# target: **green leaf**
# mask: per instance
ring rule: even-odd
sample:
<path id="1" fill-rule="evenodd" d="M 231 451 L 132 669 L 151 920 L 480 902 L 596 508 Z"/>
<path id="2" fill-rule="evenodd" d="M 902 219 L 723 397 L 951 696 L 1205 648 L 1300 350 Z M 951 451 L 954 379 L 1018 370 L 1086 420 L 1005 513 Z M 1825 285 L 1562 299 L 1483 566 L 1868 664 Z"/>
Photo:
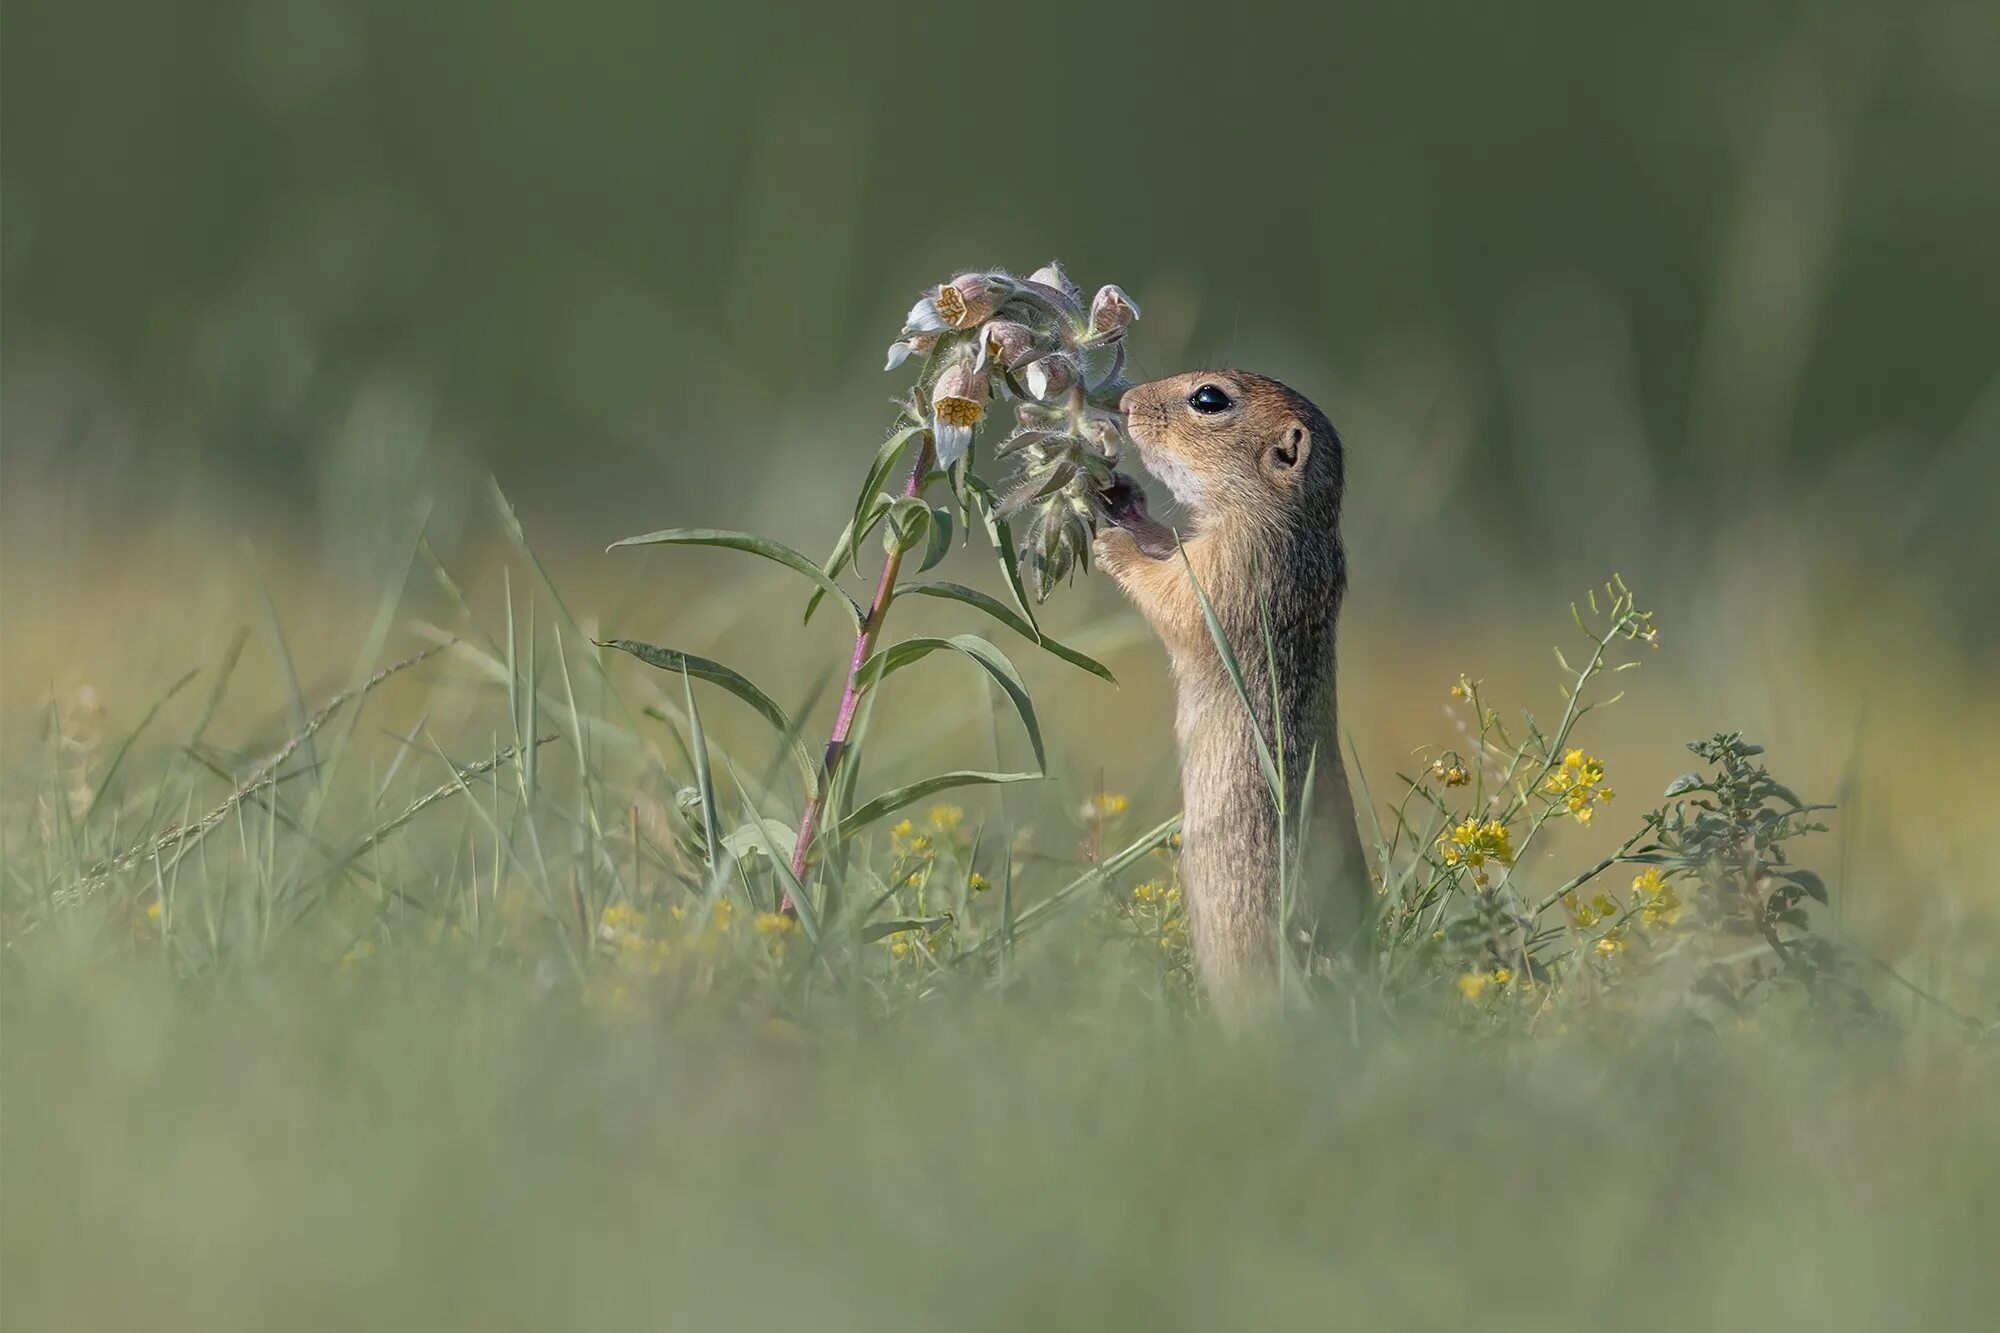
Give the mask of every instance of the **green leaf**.
<path id="1" fill-rule="evenodd" d="M 985 484 L 974 477 L 969 483 L 979 500 L 985 529 L 1011 596 L 1028 624 L 1037 627 L 1035 636 L 1039 638 L 1038 625 L 1021 577 L 1014 538 L 1008 521 L 999 515 L 1000 501 Z"/>
<path id="2" fill-rule="evenodd" d="M 912 439 L 921 435 L 925 428 L 918 426 L 909 426 L 891 435 L 880 447 L 858 494 L 853 510 L 853 521 L 857 547 L 868 526 L 866 516 L 883 490 L 902 451 Z M 855 572 L 859 573 L 858 560 L 855 565 Z"/>
<path id="3" fill-rule="evenodd" d="M 741 861 L 753 853 L 769 854 L 770 847 L 783 847 L 796 841 L 797 833 L 795 829 L 777 820 L 759 817 L 757 822 L 762 825 L 762 832 L 748 824 L 740 826 L 722 838 L 722 845 Z"/>
<path id="4" fill-rule="evenodd" d="M 1691 791 L 1705 789 L 1706 785 L 1702 776 L 1697 773 L 1686 773 L 1673 780 L 1666 789 L 1664 795 L 1670 798 Z"/>
<path id="5" fill-rule="evenodd" d="M 1829 896 L 1823 878 L 1813 871 L 1800 868 L 1785 868 L 1778 871 L 1782 876 L 1791 881 L 1808 894 L 1823 904 L 1829 903 Z"/>
<path id="6" fill-rule="evenodd" d="M 910 426 L 894 433 L 881 444 L 857 495 L 850 521 L 822 569 L 829 578 L 837 576 L 843 564 L 850 564 L 856 574 L 860 572 L 858 552 L 861 544 L 886 509 L 888 501 L 882 491 L 902 451 L 912 439 L 920 436 L 926 428 L 919 426 Z M 808 623 L 826 594 L 823 589 L 815 592 L 805 608 L 802 623 Z"/>
<path id="7" fill-rule="evenodd" d="M 656 668 L 675 673 L 685 673 L 721 686 L 749 705 L 784 737 L 801 770 L 808 795 L 819 790 L 819 769 L 798 734 L 798 729 L 775 701 L 741 674 L 722 664 L 697 656 L 636 641 L 618 640 L 596 641 L 598 646 L 623 651 Z"/>
<path id="8" fill-rule="evenodd" d="M 950 923 L 953 919 L 949 914 L 925 918 L 897 918 L 868 923 L 861 928 L 860 936 L 863 943 L 874 942 L 892 935 L 914 930 L 928 933 Z"/>
<path id="9" fill-rule="evenodd" d="M 970 770 L 958 770 L 937 775 L 884 793 L 855 810 L 839 823 L 842 836 L 848 836 L 891 813 L 937 792 L 966 786 L 993 785 L 1041 779 L 1044 774 L 1023 772 L 1003 773 Z"/>
<path id="10" fill-rule="evenodd" d="M 950 509 L 933 506 L 930 510 L 929 541 L 925 554 L 917 572 L 922 573 L 936 566 L 949 552 L 954 525 Z"/>
<path id="11" fill-rule="evenodd" d="M 719 880 L 723 863 L 724 844 L 719 831 L 719 818 L 705 733 L 692 691 L 691 680 L 694 673 L 683 656 L 681 673 L 683 680 L 690 730 L 698 797 L 703 821 L 704 843 L 711 887 Z"/>
<path id="12" fill-rule="evenodd" d="M 888 511 L 893 501 L 887 494 L 878 493 L 854 520 L 843 531 L 832 553 L 821 566 L 822 572 L 831 577 L 837 576 L 843 565 L 852 562 L 858 572 L 858 548 Z M 826 595 L 824 589 L 816 589 L 807 602 L 800 624 L 808 624 Z"/>
<path id="13" fill-rule="evenodd" d="M 825 593 L 836 596 L 846 608 L 859 629 L 863 614 L 861 608 L 825 571 L 796 551 L 775 541 L 750 534 L 725 530 L 684 528 L 662 530 L 613 542 L 607 549 L 655 545 L 687 545 L 719 547 L 747 552 L 777 563 L 809 579 Z"/>
<path id="14" fill-rule="evenodd" d="M 942 638 L 919 637 L 906 640 L 879 651 L 864 665 L 859 679 L 876 681 L 936 651 L 945 650 L 955 651 L 973 659 L 984 669 L 1010 698 L 1026 729 L 1039 769 L 1046 772 L 1044 745 L 1030 696 L 1016 669 L 1000 649 L 979 636 L 966 634 Z"/>
<path id="15" fill-rule="evenodd" d="M 980 610 L 1023 637 L 1028 639 L 1057 657 L 1081 668 L 1116 686 L 1118 682 L 1108 669 L 1093 659 L 1047 636 L 1000 601 L 987 594 L 954 582 L 941 581 L 904 585 L 898 589 L 898 595 L 909 593 L 957 601 Z"/>
<path id="16" fill-rule="evenodd" d="M 883 540 L 885 551 L 892 553 L 909 551 L 929 537 L 934 516 L 931 508 L 926 502 L 913 496 L 905 496 L 894 501 L 890 507 Z"/>

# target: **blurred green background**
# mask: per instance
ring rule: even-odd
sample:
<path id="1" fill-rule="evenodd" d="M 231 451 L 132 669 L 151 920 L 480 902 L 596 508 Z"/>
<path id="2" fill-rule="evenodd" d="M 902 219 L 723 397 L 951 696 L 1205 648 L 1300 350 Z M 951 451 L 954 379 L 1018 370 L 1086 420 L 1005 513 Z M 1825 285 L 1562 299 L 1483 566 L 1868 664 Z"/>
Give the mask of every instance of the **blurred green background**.
<path id="1" fill-rule="evenodd" d="M 12 488 L 88 487 L 129 498 L 199 465 L 270 498 L 325 504 L 379 450 L 383 412 L 423 423 L 461 455 L 590 513 L 671 508 L 690 484 L 766 476 L 773 449 L 853 452 L 874 429 L 879 350 L 916 287 L 960 266 L 1064 260 L 1085 282 L 1119 280 L 1150 304 L 1140 369 L 1250 360 L 1297 380 L 1355 428 L 1346 398 L 1394 360 L 1477 440 L 1477 466 L 1517 480 L 1526 465 L 1603 466 L 1606 452 L 1638 451 L 1675 503 L 1842 466 L 1913 480 L 1945 455 L 2000 366 L 1999 13 L 1985 3 L 1412 4 L 1395 6 L 821 6 L 328 0 L 9 2 L 5 48 L 5 341 Z"/>
<path id="2" fill-rule="evenodd" d="M 22 703 L 89 682 L 131 718 L 169 669 L 210 661 L 256 603 L 244 542 L 285 607 L 309 689 L 341 677 L 414 504 L 428 504 L 430 539 L 470 583 L 492 543 L 483 474 L 495 475 L 590 623 L 735 659 L 771 644 L 755 600 L 696 597 L 771 588 L 728 557 L 600 555 L 611 539 L 671 523 L 756 528 L 817 554 L 830 545 L 901 378 L 879 373 L 880 354 L 916 290 L 961 267 L 1063 261 L 1084 285 L 1119 281 L 1146 307 L 1133 347 L 1141 375 L 1230 362 L 1279 374 L 1322 403 L 1349 439 L 1353 591 L 1343 644 L 1346 715 L 1381 773 L 1440 731 L 1441 690 L 1462 670 L 1494 678 L 1496 695 L 1546 706 L 1567 601 L 1617 570 L 1657 609 L 1668 647 L 1604 747 L 1643 786 L 1676 771 L 1681 738 L 1742 725 L 1822 794 L 1875 779 L 1853 819 L 1896 825 L 1898 864 L 1954 864 L 1985 893 L 1987 803 L 1974 784 L 1935 780 L 2000 734 L 1989 683 L 2000 656 L 2000 246 L 2000 11 L 1989 3 L 1408 4 L 1395 6 L 725 6 L 616 2 L 8 0 L 4 49 L 4 445 L 0 688 Z M 1075 762 L 1133 782 L 1159 771 L 1167 696 L 1162 665 L 1109 588 L 1089 580 L 1053 608 L 1055 624 L 1122 633 L 1117 697 L 1063 678 L 1048 702 Z M 765 667 L 771 689 L 803 689 L 803 653 Z M 10 736 L 32 731 L 33 708 L 7 708 Z"/>

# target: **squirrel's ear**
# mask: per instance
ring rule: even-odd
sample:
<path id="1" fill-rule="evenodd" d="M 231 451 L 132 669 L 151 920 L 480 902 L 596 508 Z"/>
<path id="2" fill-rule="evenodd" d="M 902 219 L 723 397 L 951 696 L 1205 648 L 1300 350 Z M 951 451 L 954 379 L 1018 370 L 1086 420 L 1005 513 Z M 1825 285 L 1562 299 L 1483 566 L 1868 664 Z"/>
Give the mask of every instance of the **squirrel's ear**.
<path id="1" fill-rule="evenodd" d="M 1302 424 L 1295 421 L 1287 425 L 1276 442 L 1267 448 L 1264 460 L 1267 470 L 1276 477 L 1296 473 L 1305 463 L 1311 448 L 1310 434 Z"/>

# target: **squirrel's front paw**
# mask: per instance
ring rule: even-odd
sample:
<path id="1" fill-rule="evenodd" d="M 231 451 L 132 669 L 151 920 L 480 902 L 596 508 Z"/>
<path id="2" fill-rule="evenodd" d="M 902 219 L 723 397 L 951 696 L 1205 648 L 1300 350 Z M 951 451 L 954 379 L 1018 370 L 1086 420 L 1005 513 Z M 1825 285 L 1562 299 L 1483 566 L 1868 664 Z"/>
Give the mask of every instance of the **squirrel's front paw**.
<path id="1" fill-rule="evenodd" d="M 1098 566 L 1115 579 L 1121 579 L 1142 557 L 1133 534 L 1120 527 L 1106 526 L 1098 532 L 1093 544 L 1093 557 Z"/>

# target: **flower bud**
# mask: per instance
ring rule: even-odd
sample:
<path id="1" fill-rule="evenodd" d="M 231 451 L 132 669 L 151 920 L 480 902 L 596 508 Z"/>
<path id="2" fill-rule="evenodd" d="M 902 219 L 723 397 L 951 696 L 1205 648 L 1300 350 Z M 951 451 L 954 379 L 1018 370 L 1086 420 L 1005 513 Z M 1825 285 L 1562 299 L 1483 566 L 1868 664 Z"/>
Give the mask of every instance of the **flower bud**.
<path id="1" fill-rule="evenodd" d="M 982 419 L 990 389 L 986 375 L 964 360 L 959 360 L 948 367 L 938 379 L 932 394 L 932 424 L 938 462 L 941 467 L 950 467 L 966 454 L 970 447 L 975 428 Z"/>
<path id="2" fill-rule="evenodd" d="M 1035 362 L 1026 369 L 1024 380 L 1029 392 L 1039 401 L 1046 402 L 1066 394 L 1077 382 L 1076 368 L 1067 356 L 1058 354 L 1045 357 Z"/>
<path id="3" fill-rule="evenodd" d="M 1052 261 L 1030 275 L 1028 281 L 1050 288 L 1066 297 L 1070 304 L 1082 308 L 1082 293 L 1057 262 Z"/>
<path id="4" fill-rule="evenodd" d="M 1015 366 L 1032 353 L 1035 345 L 1035 334 L 1027 325 L 1011 320 L 992 320 L 987 323 L 982 332 L 979 352 L 975 365 L 983 368 L 990 360 L 1003 369 Z"/>
<path id="5" fill-rule="evenodd" d="M 1092 302 L 1089 335 L 1096 341 L 1108 341 L 1122 336 L 1131 323 L 1140 317 L 1140 311 L 1122 289 L 1114 284 L 1101 287 Z"/>
<path id="6" fill-rule="evenodd" d="M 954 329 L 969 329 L 984 323 L 993 313 L 1000 288 L 988 274 L 967 273 L 938 288 L 932 299 L 935 310 L 945 326 Z"/>
<path id="7" fill-rule="evenodd" d="M 1107 458 L 1116 460 L 1124 437 L 1116 419 L 1106 415 L 1091 413 L 1081 424 L 1080 433 Z"/>

